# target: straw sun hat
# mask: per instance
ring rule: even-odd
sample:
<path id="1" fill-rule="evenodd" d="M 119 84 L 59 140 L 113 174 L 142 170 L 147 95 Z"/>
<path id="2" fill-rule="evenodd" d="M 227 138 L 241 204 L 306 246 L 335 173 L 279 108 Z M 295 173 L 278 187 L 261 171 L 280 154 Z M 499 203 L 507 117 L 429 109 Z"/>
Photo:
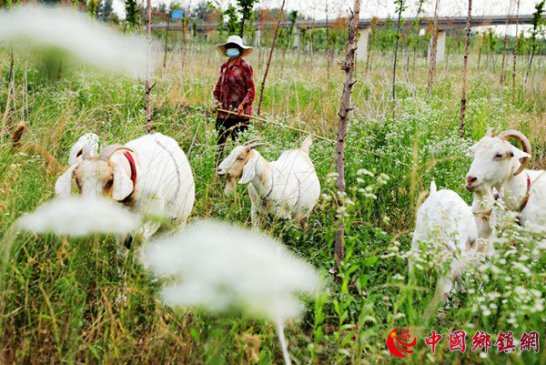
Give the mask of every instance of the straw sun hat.
<path id="1" fill-rule="evenodd" d="M 247 46 L 243 44 L 243 41 L 241 37 L 236 35 L 231 35 L 233 36 L 229 36 L 226 42 L 217 46 L 217 49 L 220 54 L 224 56 L 226 55 L 225 53 L 229 45 L 234 45 L 238 46 L 241 50 L 241 57 L 243 57 L 247 56 L 253 52 L 253 47 Z"/>

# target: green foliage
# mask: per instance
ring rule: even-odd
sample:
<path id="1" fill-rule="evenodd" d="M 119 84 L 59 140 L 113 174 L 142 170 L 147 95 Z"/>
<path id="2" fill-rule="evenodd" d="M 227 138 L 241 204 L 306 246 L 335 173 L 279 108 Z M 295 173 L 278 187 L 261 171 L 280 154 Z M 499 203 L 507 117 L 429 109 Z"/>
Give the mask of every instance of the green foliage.
<path id="1" fill-rule="evenodd" d="M 239 9 L 241 16 L 239 35 L 242 37 L 244 35 L 245 25 L 246 21 L 251 19 L 253 15 L 253 10 L 255 5 L 260 0 L 237 0 L 237 4 L 239 5 Z"/>
<path id="2" fill-rule="evenodd" d="M 125 0 L 126 20 L 126 21 L 130 28 L 134 28 L 138 27 L 139 21 L 139 12 L 137 2 L 136 0 Z"/>
<path id="3" fill-rule="evenodd" d="M 237 33 L 238 23 L 238 19 L 237 10 L 233 5 L 229 5 L 227 9 L 224 12 L 224 16 L 227 16 L 227 20 L 226 27 L 229 34 L 233 34 Z"/>
<path id="4" fill-rule="evenodd" d="M 201 1 L 192 11 L 192 15 L 197 19 L 205 21 L 208 21 L 209 15 L 212 14 L 215 9 L 214 3 L 211 1 Z"/>
<path id="5" fill-rule="evenodd" d="M 537 37 L 540 31 L 540 29 L 546 22 L 544 18 L 545 12 L 545 8 L 546 0 L 542 0 L 535 5 L 535 10 L 533 14 L 531 23 L 532 25 L 530 43 L 531 41 L 533 53 L 536 49 L 537 45 Z"/>

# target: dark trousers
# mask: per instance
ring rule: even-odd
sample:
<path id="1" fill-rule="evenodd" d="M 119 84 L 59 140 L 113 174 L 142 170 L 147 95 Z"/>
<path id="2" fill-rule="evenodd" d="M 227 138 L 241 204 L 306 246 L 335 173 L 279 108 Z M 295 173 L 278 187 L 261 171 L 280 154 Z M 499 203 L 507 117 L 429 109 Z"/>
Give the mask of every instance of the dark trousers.
<path id="1" fill-rule="evenodd" d="M 216 122 L 216 128 L 218 132 L 218 142 L 217 140 L 218 151 L 220 155 L 222 154 L 225 146 L 225 144 L 228 138 L 231 137 L 233 141 L 236 139 L 239 134 L 247 130 L 248 128 L 249 119 L 245 118 L 232 118 L 222 119 L 218 118 Z"/>

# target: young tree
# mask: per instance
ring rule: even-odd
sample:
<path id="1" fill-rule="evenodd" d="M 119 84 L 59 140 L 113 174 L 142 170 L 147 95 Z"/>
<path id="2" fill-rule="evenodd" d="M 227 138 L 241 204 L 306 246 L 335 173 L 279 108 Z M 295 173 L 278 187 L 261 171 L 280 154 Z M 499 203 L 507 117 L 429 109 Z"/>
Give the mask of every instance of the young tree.
<path id="1" fill-rule="evenodd" d="M 411 44 L 413 53 L 412 58 L 412 79 L 415 72 L 416 59 L 417 49 L 420 43 L 420 39 L 421 19 L 423 11 L 423 8 L 425 0 L 417 0 L 417 9 L 415 18 L 412 23 L 413 36 L 411 40 Z M 409 50 L 408 55 L 406 66 L 406 73 L 409 74 Z"/>
<path id="2" fill-rule="evenodd" d="M 523 84 L 526 85 L 533 60 L 538 45 L 537 38 L 541 24 L 544 22 L 543 17 L 545 12 L 544 9 L 546 2 L 546 0 L 543 0 L 535 5 L 535 11 L 533 14 L 531 23 L 532 23 L 531 35 L 530 39 L 531 47 L 529 60 L 526 71 Z"/>
<path id="3" fill-rule="evenodd" d="M 103 0 L 100 4 L 98 11 L 98 15 L 97 18 L 103 21 L 108 21 L 113 11 L 113 0 Z"/>
<path id="4" fill-rule="evenodd" d="M 298 11 L 291 11 L 288 16 L 289 26 L 284 33 L 285 37 L 283 44 L 283 49 L 281 69 L 281 79 L 284 74 L 284 67 L 287 49 L 291 46 L 294 33 L 296 24 L 298 17 Z"/>
<path id="5" fill-rule="evenodd" d="M 336 153 L 336 166 L 337 178 L 336 185 L 338 192 L 338 203 L 337 224 L 335 236 L 334 248 L 336 259 L 336 268 L 339 269 L 343 261 L 345 252 L 344 247 L 345 219 L 343 212 L 343 208 L 345 196 L 345 168 L 344 170 L 346 137 L 348 128 L 349 114 L 353 108 L 351 104 L 351 99 L 353 87 L 356 82 L 354 79 L 355 61 L 355 55 L 357 48 L 358 27 L 360 14 L 360 9 L 361 5 L 360 0 L 354 0 L 353 9 L 350 18 L 348 29 L 348 37 L 345 60 L 342 64 L 342 69 L 345 73 L 345 78 L 341 100 L 339 115 L 340 119 L 338 127 Z"/>
<path id="6" fill-rule="evenodd" d="M 90 0 L 87 4 L 87 9 L 93 18 L 98 18 L 99 16 L 99 14 L 100 0 Z"/>
<path id="7" fill-rule="evenodd" d="M 138 7 L 137 2 L 136 0 L 125 0 L 126 20 L 126 21 L 130 28 L 135 28 L 138 26 L 139 20 L 139 11 Z"/>
<path id="8" fill-rule="evenodd" d="M 432 34 L 430 50 L 430 56 L 428 72 L 428 78 L 427 85 L 428 93 L 430 93 L 433 85 L 436 66 L 437 41 L 439 29 L 438 28 L 438 18 L 439 6 L 440 0 L 436 0 L 434 15 Z"/>
<path id="9" fill-rule="evenodd" d="M 152 11 L 151 0 L 146 0 L 146 32 L 148 44 L 148 55 L 147 76 L 145 86 L 145 110 L 146 118 L 145 127 L 147 132 L 150 133 L 152 130 L 152 121 L 151 98 L 151 89 L 152 87 L 151 82 L 152 72 L 150 63 L 151 53 L 151 45 L 152 41 L 151 34 L 151 13 Z"/>
<path id="10" fill-rule="evenodd" d="M 206 21 L 207 21 L 210 15 L 211 14 L 212 14 L 214 10 L 214 6 L 211 1 L 202 1 L 198 3 L 198 5 L 193 9 L 192 13 L 194 18 L 199 20 Z"/>
<path id="11" fill-rule="evenodd" d="M 519 18 L 520 0 L 516 0 L 516 22 L 514 43 L 513 62 L 512 83 L 512 96 L 515 97 L 516 72 L 517 63 L 518 43 L 518 32 Z"/>
<path id="12" fill-rule="evenodd" d="M 464 134 L 465 121 L 467 96 L 467 85 L 468 63 L 468 58 L 471 26 L 471 22 L 472 0 L 468 0 L 468 10 L 466 26 L 465 43 L 464 54 L 463 71 L 462 90 L 462 94 L 460 114 L 459 128 L 458 129 L 459 137 L 462 138 Z"/>
<path id="13" fill-rule="evenodd" d="M 406 8 L 405 4 L 405 0 L 393 0 L 396 6 L 397 18 L 397 25 L 395 39 L 394 59 L 393 63 L 392 78 L 392 100 L 393 118 L 395 117 L 396 105 L 396 75 L 398 56 L 399 43 L 401 35 L 401 14 Z"/>
<path id="14" fill-rule="evenodd" d="M 370 28 L 370 37 L 368 43 L 368 48 L 366 60 L 365 74 L 367 74 L 370 69 L 371 69 L 372 63 L 372 56 L 373 52 L 372 52 L 375 45 L 376 41 L 377 28 L 378 18 L 374 17 L 372 20 Z"/>
<path id="15" fill-rule="evenodd" d="M 238 21 L 237 16 L 237 10 L 233 5 L 229 5 L 227 9 L 224 12 L 224 16 L 227 16 L 228 20 L 226 26 L 227 26 L 227 30 L 229 34 L 235 34 L 237 31 L 237 25 Z"/>
<path id="16" fill-rule="evenodd" d="M 328 1 L 329 0 L 326 0 L 325 3 L 326 22 L 325 47 L 325 51 L 327 58 L 327 81 L 329 84 L 330 80 L 330 76 L 331 60 L 330 53 L 331 55 L 330 44 L 330 28 L 328 14 L 329 16 Z"/>
<path id="17" fill-rule="evenodd" d="M 264 89 L 270 66 L 278 35 L 281 21 L 283 16 L 283 12 L 286 1 L 287 0 L 283 0 L 278 16 L 271 47 L 268 60 L 260 89 L 260 93 L 258 103 L 257 114 L 260 115 Z"/>
<path id="18" fill-rule="evenodd" d="M 254 6 L 258 1 L 259 0 L 237 0 L 237 2 L 240 8 L 241 18 L 239 34 L 241 38 L 242 38 L 244 34 L 244 30 L 245 22 L 251 18 L 253 14 L 253 10 Z"/>
<path id="19" fill-rule="evenodd" d="M 503 85 L 505 80 L 506 55 L 507 45 L 508 39 L 509 19 L 511 19 L 512 1 L 513 0 L 510 0 L 509 4 L 508 15 L 509 15 L 506 21 L 505 27 L 505 31 L 503 45 L 503 52 L 502 57 L 501 68 L 500 73 L 501 71 L 500 80 L 500 84 Z"/>

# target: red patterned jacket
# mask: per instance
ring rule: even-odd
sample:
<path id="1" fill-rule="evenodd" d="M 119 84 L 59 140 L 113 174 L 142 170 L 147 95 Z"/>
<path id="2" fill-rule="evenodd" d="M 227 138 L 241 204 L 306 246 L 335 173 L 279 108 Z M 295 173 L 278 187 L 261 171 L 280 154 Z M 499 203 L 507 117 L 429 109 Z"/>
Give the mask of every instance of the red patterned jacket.
<path id="1" fill-rule="evenodd" d="M 252 103 L 255 97 L 255 88 L 253 78 L 253 70 L 250 64 L 245 61 L 241 58 L 237 58 L 231 65 L 228 61 L 221 66 L 220 76 L 216 84 L 213 95 L 215 100 L 220 102 L 223 109 L 237 111 L 238 106 L 244 102 L 244 114 L 248 115 L 252 115 Z M 218 112 L 218 118 L 224 119 L 233 118 L 237 118 L 237 116 L 220 112 Z"/>

